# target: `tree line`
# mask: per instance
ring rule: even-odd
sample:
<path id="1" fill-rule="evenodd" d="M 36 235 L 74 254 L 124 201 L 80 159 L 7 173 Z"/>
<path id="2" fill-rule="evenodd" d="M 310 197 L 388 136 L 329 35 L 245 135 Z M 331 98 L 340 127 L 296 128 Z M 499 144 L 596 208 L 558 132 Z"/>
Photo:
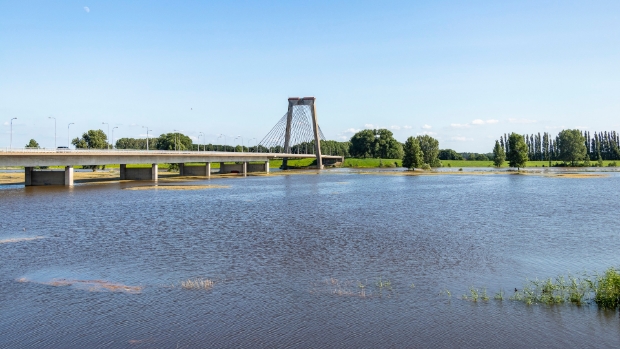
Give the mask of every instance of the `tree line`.
<path id="1" fill-rule="evenodd" d="M 563 161 L 566 157 L 565 153 L 574 151 L 568 148 L 567 139 L 568 135 L 567 131 L 574 137 L 583 142 L 586 154 L 589 160 L 620 160 L 620 135 L 615 131 L 595 132 L 591 134 L 589 131 L 571 130 L 562 130 L 554 139 L 548 132 L 527 135 L 523 135 L 524 140 L 527 147 L 528 157 L 531 160 L 544 161 L 550 161 L 558 160 Z M 499 141 L 501 147 L 508 151 L 510 146 L 507 141 L 508 137 L 505 133 Z M 583 150 L 580 146 L 580 151 Z"/>

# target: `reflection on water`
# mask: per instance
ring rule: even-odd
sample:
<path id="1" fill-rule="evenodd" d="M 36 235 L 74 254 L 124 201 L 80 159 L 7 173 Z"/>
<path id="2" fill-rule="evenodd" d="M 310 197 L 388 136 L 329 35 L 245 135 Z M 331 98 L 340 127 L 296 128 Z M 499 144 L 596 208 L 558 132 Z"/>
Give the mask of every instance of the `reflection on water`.
<path id="1" fill-rule="evenodd" d="M 40 239 L 0 244 L 0 310 L 0 347 L 230 347 L 253 348 L 290 347 L 346 348 L 371 347 L 616 347 L 620 346 L 620 321 L 617 311 L 602 311 L 593 306 L 527 306 L 520 302 L 494 300 L 492 295 L 500 289 L 511 290 L 524 284 L 525 279 L 553 277 L 559 274 L 602 271 L 611 266 L 620 266 L 620 236 L 616 215 L 620 177 L 567 179 L 525 176 L 366 176 L 339 169 L 322 174 L 218 179 L 190 184 L 230 186 L 225 190 L 120 190 L 137 184 L 129 182 L 93 186 L 20 188 L 11 185 L 0 190 L 0 240 L 44 236 Z M 473 302 L 460 299 L 471 287 L 489 290 L 490 300 Z M 198 290 L 178 286 L 187 280 L 214 280 L 210 287 Z M 123 292 L 124 287 L 139 287 L 139 292 Z"/>

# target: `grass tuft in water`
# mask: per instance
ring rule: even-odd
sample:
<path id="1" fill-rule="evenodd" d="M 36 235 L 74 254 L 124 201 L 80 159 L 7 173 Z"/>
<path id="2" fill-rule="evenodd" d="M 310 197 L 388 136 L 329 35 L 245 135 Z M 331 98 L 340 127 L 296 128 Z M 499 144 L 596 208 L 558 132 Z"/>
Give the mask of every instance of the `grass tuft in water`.
<path id="1" fill-rule="evenodd" d="M 604 274 L 596 277 L 596 281 L 593 286 L 595 295 L 594 300 L 599 307 L 610 309 L 617 309 L 620 305 L 620 274 L 618 270 L 610 267 Z"/>
<path id="2" fill-rule="evenodd" d="M 527 281 L 523 288 L 520 291 L 516 289 L 514 294 L 509 299 L 523 302 L 527 304 L 539 304 L 554 305 L 566 303 L 581 305 L 592 301 L 602 308 L 609 309 L 616 309 L 620 307 L 620 273 L 618 269 L 610 268 L 602 275 L 589 276 L 585 275 L 581 278 L 569 275 L 565 278 L 564 276 L 559 276 L 554 279 L 550 278 L 542 280 Z"/>
<path id="3" fill-rule="evenodd" d="M 181 287 L 187 289 L 202 289 L 207 290 L 212 288 L 214 284 L 213 280 L 207 279 L 199 278 L 195 278 L 193 279 L 189 279 L 181 282 Z"/>

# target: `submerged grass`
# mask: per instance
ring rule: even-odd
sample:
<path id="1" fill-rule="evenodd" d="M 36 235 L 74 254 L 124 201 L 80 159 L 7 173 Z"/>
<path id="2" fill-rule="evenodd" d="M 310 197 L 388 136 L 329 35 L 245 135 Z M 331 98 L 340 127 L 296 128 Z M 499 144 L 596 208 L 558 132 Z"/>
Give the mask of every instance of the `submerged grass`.
<path id="1" fill-rule="evenodd" d="M 549 305 L 570 304 L 579 305 L 594 304 L 603 309 L 610 309 L 614 310 L 620 308 L 620 270 L 615 268 L 609 268 L 602 274 L 576 276 L 570 275 L 566 276 L 562 275 L 557 277 L 540 280 L 528 280 L 520 290 L 515 288 L 515 292 L 509 299 L 513 301 L 523 302 L 528 305 L 539 304 Z M 463 294 L 462 299 L 475 302 L 481 300 L 485 301 L 489 300 L 486 289 L 480 290 L 470 286 L 469 293 Z M 503 301 L 505 297 L 505 290 L 501 289 L 492 297 L 498 301 Z"/>
<path id="2" fill-rule="evenodd" d="M 193 279 L 188 279 L 184 281 L 181 282 L 181 287 L 185 289 L 197 289 L 208 290 L 212 288 L 214 284 L 213 280 L 201 278 L 195 278 Z"/>

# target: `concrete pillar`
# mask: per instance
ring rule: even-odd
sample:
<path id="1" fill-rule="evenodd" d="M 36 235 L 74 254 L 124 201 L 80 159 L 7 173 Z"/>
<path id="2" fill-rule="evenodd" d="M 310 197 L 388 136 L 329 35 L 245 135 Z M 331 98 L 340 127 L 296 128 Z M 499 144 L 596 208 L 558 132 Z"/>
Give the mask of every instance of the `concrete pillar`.
<path id="1" fill-rule="evenodd" d="M 25 167 L 25 186 L 31 186 L 32 184 L 32 175 L 33 167 Z"/>
<path id="2" fill-rule="evenodd" d="M 184 170 L 184 163 L 180 163 L 178 164 L 179 170 L 179 174 L 180 176 L 184 176 L 185 175 Z"/>
<path id="3" fill-rule="evenodd" d="M 206 177 L 209 178 L 211 177 L 211 164 L 212 163 L 208 162 L 206 164 Z"/>
<path id="4" fill-rule="evenodd" d="M 248 162 L 243 162 L 243 177 L 247 177 L 247 166 Z"/>
<path id="5" fill-rule="evenodd" d="M 155 181 L 158 181 L 158 164 L 154 163 L 156 164 L 152 164 L 151 179 L 151 180 Z"/>
<path id="6" fill-rule="evenodd" d="M 311 109 L 312 116 L 313 130 L 315 142 L 315 149 L 317 161 L 317 168 L 319 169 L 323 169 L 321 149 L 320 139 L 319 134 L 319 130 L 316 112 L 316 106 L 314 102 L 314 98 L 312 98 L 312 103 L 310 107 Z"/>
<path id="7" fill-rule="evenodd" d="M 67 186 L 73 186 L 74 184 L 74 170 L 73 166 L 66 166 L 65 169 L 65 181 L 64 185 Z"/>
<path id="8" fill-rule="evenodd" d="M 266 161 L 265 164 L 265 172 L 268 173 L 269 173 L 270 170 L 269 165 L 269 161 Z"/>
<path id="9" fill-rule="evenodd" d="M 224 162 L 220 162 L 220 174 L 223 174 L 224 164 Z"/>
<path id="10" fill-rule="evenodd" d="M 126 180 L 126 164 L 120 164 L 120 180 Z"/>

